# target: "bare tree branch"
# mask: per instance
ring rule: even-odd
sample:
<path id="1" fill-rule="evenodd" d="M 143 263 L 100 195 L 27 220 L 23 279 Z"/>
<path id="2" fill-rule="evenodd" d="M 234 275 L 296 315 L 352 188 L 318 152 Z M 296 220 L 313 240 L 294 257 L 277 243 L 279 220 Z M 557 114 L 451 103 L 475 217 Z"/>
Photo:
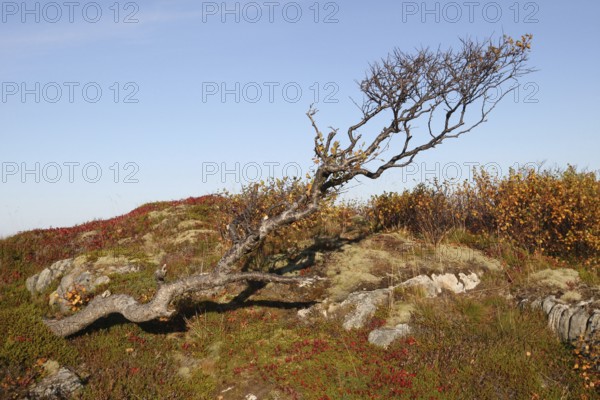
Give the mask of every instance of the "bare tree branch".
<path id="1" fill-rule="evenodd" d="M 177 311 L 169 308 L 172 301 L 181 295 L 192 292 L 200 292 L 233 283 L 243 281 L 272 282 L 282 284 L 291 284 L 303 286 L 312 284 L 316 278 L 308 278 L 288 277 L 272 274 L 253 272 L 237 273 L 219 277 L 214 274 L 202 274 L 194 275 L 166 284 L 159 285 L 158 290 L 150 302 L 141 304 L 129 295 L 110 295 L 106 297 L 96 296 L 84 309 L 73 315 L 62 319 L 48 320 L 43 321 L 55 335 L 64 337 L 74 334 L 84 329 L 96 321 L 115 313 L 121 314 L 128 320 L 132 322 L 144 322 L 163 317 L 170 317 Z"/>

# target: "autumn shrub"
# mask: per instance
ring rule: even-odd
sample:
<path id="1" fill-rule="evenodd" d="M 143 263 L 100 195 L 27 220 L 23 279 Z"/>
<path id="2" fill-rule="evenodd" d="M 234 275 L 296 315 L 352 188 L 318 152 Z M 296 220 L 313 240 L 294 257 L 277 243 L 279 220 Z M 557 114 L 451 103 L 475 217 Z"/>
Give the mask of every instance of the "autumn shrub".
<path id="1" fill-rule="evenodd" d="M 416 226 L 413 230 L 420 232 L 427 241 L 432 244 L 437 246 L 457 224 L 458 212 L 457 206 L 455 202 L 456 197 L 452 193 L 453 190 L 451 185 L 447 183 L 440 183 L 435 179 L 429 186 L 421 184 L 416 187 L 412 192 L 417 204 L 414 205 Z"/>
<path id="2" fill-rule="evenodd" d="M 262 221 L 280 213 L 309 190 L 309 183 L 293 178 L 283 178 L 258 183 L 244 187 L 240 193 L 231 194 L 224 191 L 223 195 L 227 200 L 224 204 L 225 212 L 224 216 L 225 220 L 221 222 L 221 235 L 223 239 L 229 242 L 240 240 L 259 227 Z M 268 238 L 263 242 L 248 262 L 256 267 L 262 267 L 267 256 L 279 253 L 296 254 L 308 240 L 312 240 L 316 237 L 339 235 L 344 230 L 344 224 L 339 221 L 348 221 L 352 212 L 352 206 L 342 207 L 335 206 L 335 197 L 331 196 L 323 200 L 319 210 L 303 219 L 294 222 L 270 234 Z"/>
<path id="3" fill-rule="evenodd" d="M 566 170 L 547 170 L 539 172 L 532 169 L 511 170 L 508 176 L 501 179 L 494 178 L 481 172 L 475 174 L 474 183 L 469 186 L 464 186 L 461 195 L 466 199 L 463 214 L 466 228 L 475 233 L 497 234 L 530 251 L 566 258 L 597 260 L 600 250 L 600 181 L 594 172 L 579 172 L 570 165 Z"/>
<path id="4" fill-rule="evenodd" d="M 419 184 L 411 191 L 405 190 L 402 194 L 394 193 L 385 193 L 371 198 L 369 208 L 369 216 L 372 228 L 376 230 L 394 229 L 402 227 L 407 229 L 416 234 L 422 235 L 431 244 L 438 245 L 452 228 L 456 226 L 457 209 L 454 203 L 455 198 L 451 195 L 452 189 L 451 185 L 435 181 L 430 184 Z"/>
<path id="5" fill-rule="evenodd" d="M 483 171 L 475 171 L 473 180 L 454 185 L 435 182 L 417 185 L 414 189 L 400 193 L 386 193 L 370 198 L 368 215 L 374 230 L 405 227 L 436 245 L 454 227 L 461 228 L 471 233 L 490 235 L 506 240 L 529 251 L 569 259 L 585 260 L 589 263 L 597 262 L 600 252 L 600 182 L 595 172 L 579 172 L 570 165 L 566 170 L 547 170 L 539 172 L 532 169 L 511 170 L 507 177 L 497 178 Z"/>
<path id="6" fill-rule="evenodd" d="M 580 258 L 597 257 L 600 250 L 600 183 L 594 173 L 577 172 L 574 167 L 570 167 L 564 171 L 536 173 L 534 170 L 513 172 L 498 188 L 497 215 L 499 230 L 528 248 L 537 248 L 552 255 L 570 255 Z"/>
<path id="7" fill-rule="evenodd" d="M 405 190 L 401 193 L 391 192 L 385 192 L 380 195 L 376 195 L 372 196 L 367 207 L 366 214 L 372 230 L 377 231 L 392 229 L 414 225 L 414 200 L 410 191 Z"/>

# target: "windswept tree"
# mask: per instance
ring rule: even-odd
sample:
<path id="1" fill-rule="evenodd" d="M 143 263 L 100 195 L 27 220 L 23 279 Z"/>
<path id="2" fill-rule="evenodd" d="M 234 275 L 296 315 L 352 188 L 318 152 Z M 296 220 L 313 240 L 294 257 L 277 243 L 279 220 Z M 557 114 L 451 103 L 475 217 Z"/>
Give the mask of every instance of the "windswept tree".
<path id="1" fill-rule="evenodd" d="M 228 225 L 226 231 L 231 245 L 210 272 L 191 275 L 171 282 L 165 282 L 166 267 L 156 271 L 157 291 L 148 303 L 140 303 L 130 296 L 119 294 L 94 298 L 85 308 L 73 315 L 61 319 L 45 320 L 46 325 L 57 335 L 67 336 L 78 332 L 99 319 L 114 313 L 122 314 L 127 320 L 137 323 L 172 316 L 176 311 L 171 304 L 175 299 L 187 293 L 206 293 L 235 282 L 272 282 L 278 284 L 303 286 L 314 282 L 315 277 L 293 277 L 261 272 L 242 272 L 242 260 L 253 252 L 271 235 L 283 227 L 308 217 L 353 179 L 361 177 L 376 179 L 389 169 L 402 168 L 410 164 L 420 152 L 435 147 L 447 139 L 456 138 L 472 130 L 484 122 L 500 100 L 517 87 L 518 78 L 532 71 L 527 64 L 532 35 L 525 35 L 516 41 L 506 36 L 498 40 L 462 40 L 458 49 L 441 50 L 421 49 L 409 54 L 396 48 L 385 58 L 371 65 L 359 86 L 363 95 L 362 104 L 357 104 L 361 112 L 360 119 L 342 135 L 338 129 L 331 129 L 325 133 L 319 128 L 316 118 L 317 110 L 312 107 L 306 112 L 314 131 L 315 169 L 306 182 L 291 180 L 279 191 L 280 199 L 262 216 L 252 212 L 262 192 L 273 192 L 273 186 L 246 189 L 248 204 Z"/>

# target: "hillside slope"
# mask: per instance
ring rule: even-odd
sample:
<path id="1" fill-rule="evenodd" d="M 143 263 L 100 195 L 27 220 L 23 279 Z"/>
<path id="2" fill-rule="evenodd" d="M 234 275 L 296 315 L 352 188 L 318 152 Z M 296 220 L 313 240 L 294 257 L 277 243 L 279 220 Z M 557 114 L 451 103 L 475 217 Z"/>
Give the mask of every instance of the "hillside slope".
<path id="1" fill-rule="evenodd" d="M 350 225 L 334 222 L 315 232 L 299 232 L 292 238 L 298 243 L 292 248 L 275 240 L 248 261 L 245 268 L 322 277 L 312 288 L 293 288 L 274 285 L 232 285 L 208 298 L 188 296 L 177 301 L 178 314 L 170 320 L 134 325 L 117 316 L 99 322 L 79 335 L 66 339 L 52 336 L 43 323 L 42 317 L 58 317 L 79 311 L 93 297 L 125 292 L 146 303 L 156 291 L 154 272 L 160 265 L 167 264 L 167 280 L 209 270 L 228 246 L 220 234 L 226 217 L 223 197 L 209 196 L 179 201 L 147 204 L 121 217 L 66 228 L 25 232 L 0 241 L 0 312 L 1 316 L 0 389 L 1 398 L 20 398 L 57 371 L 59 365 L 67 367 L 83 384 L 72 396 L 85 399 L 132 398 L 266 399 L 407 398 L 593 398 L 598 378 L 593 351 L 565 346 L 549 328 L 544 312 L 519 305 L 524 298 L 531 302 L 553 295 L 569 305 L 598 297 L 599 289 L 590 278 L 540 257 L 528 256 L 520 270 L 507 268 L 506 261 L 450 240 L 436 249 L 402 231 L 372 233 L 356 215 Z M 592 301 L 584 306 L 591 310 L 597 306 Z"/>

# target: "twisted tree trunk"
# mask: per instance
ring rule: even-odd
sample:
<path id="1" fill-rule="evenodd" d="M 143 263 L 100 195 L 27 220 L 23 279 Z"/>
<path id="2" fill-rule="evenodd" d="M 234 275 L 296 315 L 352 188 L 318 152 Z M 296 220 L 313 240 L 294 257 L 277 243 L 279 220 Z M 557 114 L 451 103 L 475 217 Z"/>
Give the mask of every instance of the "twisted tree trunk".
<path id="1" fill-rule="evenodd" d="M 210 273 L 194 275 L 166 284 L 159 283 L 158 290 L 150 302 L 146 303 L 140 303 L 130 296 L 121 294 L 117 295 L 110 295 L 105 297 L 99 296 L 93 299 L 84 309 L 73 315 L 62 319 L 47 320 L 43 321 L 55 335 L 64 337 L 74 334 L 84 329 L 96 321 L 115 313 L 121 314 L 128 320 L 135 323 L 147 322 L 162 317 L 171 317 L 176 310 L 168 308 L 172 301 L 177 297 L 190 292 L 200 293 L 218 287 L 224 286 L 231 283 L 243 281 L 270 282 L 285 284 L 294 284 L 305 286 L 313 283 L 317 279 L 311 278 L 287 277 L 273 274 L 253 272 L 224 275 L 220 275 L 216 273 Z"/>

